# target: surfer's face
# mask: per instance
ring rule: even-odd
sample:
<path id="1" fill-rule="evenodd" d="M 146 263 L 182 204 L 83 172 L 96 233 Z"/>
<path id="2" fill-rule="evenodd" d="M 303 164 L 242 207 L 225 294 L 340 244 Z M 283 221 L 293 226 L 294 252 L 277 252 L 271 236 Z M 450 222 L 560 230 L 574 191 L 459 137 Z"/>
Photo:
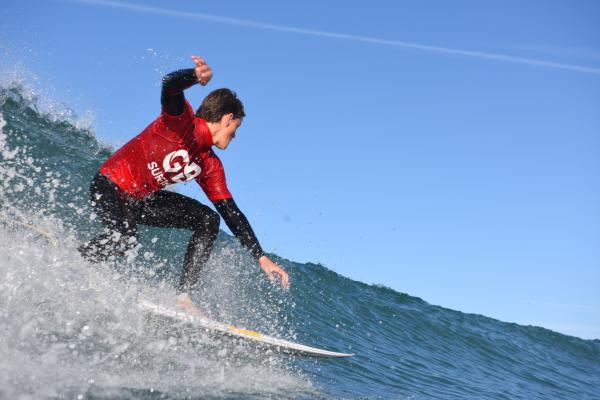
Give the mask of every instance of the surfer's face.
<path id="1" fill-rule="evenodd" d="M 227 148 L 232 139 L 235 138 L 236 132 L 242 122 L 242 118 L 234 118 L 232 114 L 227 114 L 223 116 L 220 122 L 220 127 L 214 135 L 213 133 L 213 140 L 216 147 L 223 150 Z"/>

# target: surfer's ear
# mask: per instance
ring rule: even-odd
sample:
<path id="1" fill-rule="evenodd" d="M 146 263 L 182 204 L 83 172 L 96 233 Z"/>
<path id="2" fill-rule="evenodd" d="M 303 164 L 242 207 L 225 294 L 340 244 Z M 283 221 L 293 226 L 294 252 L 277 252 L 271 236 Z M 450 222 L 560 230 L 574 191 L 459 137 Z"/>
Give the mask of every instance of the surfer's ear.
<path id="1" fill-rule="evenodd" d="M 233 113 L 224 114 L 221 120 L 221 124 L 226 127 L 229 127 L 233 121 L 234 117 L 234 115 Z"/>

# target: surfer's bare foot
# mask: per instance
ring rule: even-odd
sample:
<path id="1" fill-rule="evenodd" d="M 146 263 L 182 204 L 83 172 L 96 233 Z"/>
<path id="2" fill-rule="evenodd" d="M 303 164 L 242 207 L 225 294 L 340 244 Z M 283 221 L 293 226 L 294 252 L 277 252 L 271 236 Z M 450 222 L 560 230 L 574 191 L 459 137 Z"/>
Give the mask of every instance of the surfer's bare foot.
<path id="1" fill-rule="evenodd" d="M 197 307 L 196 307 L 192 301 L 191 297 L 187 293 L 183 293 L 177 296 L 177 305 L 182 308 L 188 313 L 194 316 L 201 316 L 200 312 Z"/>

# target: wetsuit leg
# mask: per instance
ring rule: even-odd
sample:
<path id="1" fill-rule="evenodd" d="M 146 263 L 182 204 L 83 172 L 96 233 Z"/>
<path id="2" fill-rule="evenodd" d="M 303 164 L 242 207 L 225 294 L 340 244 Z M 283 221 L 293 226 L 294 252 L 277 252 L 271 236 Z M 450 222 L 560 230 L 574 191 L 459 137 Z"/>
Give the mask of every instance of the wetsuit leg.
<path id="1" fill-rule="evenodd" d="M 207 261 L 219 231 L 220 217 L 215 211 L 195 200 L 180 194 L 163 190 L 155 193 L 141 200 L 130 199 L 116 185 L 103 175 L 97 174 L 93 179 L 90 189 L 92 203 L 107 231 L 79 247 L 81 254 L 91 261 L 97 262 L 109 259 L 115 255 L 122 255 L 134 246 L 137 233 L 137 224 L 141 224 L 163 228 L 191 229 L 193 233 L 188 244 L 184 259 L 183 272 L 177 289 L 182 292 L 188 292 L 197 282 L 199 272 Z"/>
<path id="2" fill-rule="evenodd" d="M 151 195 L 138 202 L 132 212 L 136 223 L 163 228 L 176 228 L 193 230 L 192 236 L 188 244 L 184 259 L 183 272 L 177 289 L 181 292 L 188 292 L 197 282 L 199 272 L 208 259 L 219 230 L 220 217 L 215 211 L 195 200 L 177 193 L 162 190 Z"/>
<path id="3" fill-rule="evenodd" d="M 87 259 L 93 262 L 103 261 L 122 255 L 135 246 L 137 231 L 137 224 L 130 210 L 132 204 L 135 200 L 127 198 L 117 186 L 106 177 L 98 173 L 93 179 L 90 188 L 90 196 L 93 208 L 100 218 L 105 228 L 105 232 L 79 247 L 79 251 Z"/>

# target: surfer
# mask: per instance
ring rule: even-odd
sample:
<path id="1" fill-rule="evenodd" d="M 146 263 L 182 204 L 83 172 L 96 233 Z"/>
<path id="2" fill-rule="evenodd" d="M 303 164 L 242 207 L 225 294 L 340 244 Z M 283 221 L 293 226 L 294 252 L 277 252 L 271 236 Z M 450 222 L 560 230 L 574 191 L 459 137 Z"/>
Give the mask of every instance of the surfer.
<path id="1" fill-rule="evenodd" d="M 245 116 L 243 104 L 234 92 L 225 88 L 215 90 L 208 94 L 195 113 L 182 92 L 198 83 L 205 87 L 213 75 L 211 68 L 201 57 L 191 56 L 196 67 L 176 71 L 166 75 L 162 81 L 161 99 L 162 111 L 158 118 L 105 161 L 93 179 L 90 188 L 91 201 L 105 228 L 104 232 L 78 248 L 84 257 L 94 263 L 122 255 L 135 247 L 137 236 L 137 224 L 159 227 L 190 229 L 192 233 L 184 258 L 183 269 L 177 289 L 177 304 L 192 314 L 199 314 L 190 296 L 191 288 L 197 283 L 199 272 L 207 261 L 219 230 L 220 215 L 238 240 L 251 254 L 273 283 L 277 277 L 284 288 L 289 287 L 289 278 L 284 269 L 269 259 L 262 249 L 248 220 L 238 207 L 227 187 L 223 165 L 211 147 L 225 150 L 233 139 Z M 163 189 L 168 185 L 192 180 L 196 180 L 218 212 L 194 199 Z"/>

